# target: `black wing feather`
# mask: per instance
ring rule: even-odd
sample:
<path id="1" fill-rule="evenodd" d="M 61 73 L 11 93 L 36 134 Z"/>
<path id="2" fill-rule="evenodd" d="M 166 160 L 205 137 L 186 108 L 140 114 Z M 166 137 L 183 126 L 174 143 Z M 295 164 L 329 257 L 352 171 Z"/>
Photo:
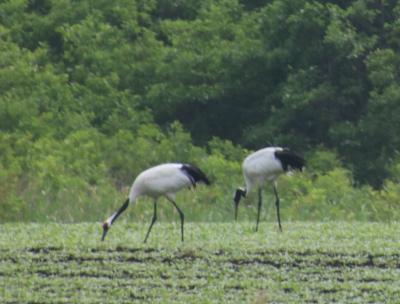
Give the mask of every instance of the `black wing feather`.
<path id="1" fill-rule="evenodd" d="M 189 164 L 183 164 L 181 168 L 182 172 L 187 175 L 191 181 L 193 186 L 195 186 L 197 182 L 202 182 L 206 184 L 206 185 L 210 185 L 210 181 L 209 180 L 203 172 L 197 167 L 193 165 Z"/>

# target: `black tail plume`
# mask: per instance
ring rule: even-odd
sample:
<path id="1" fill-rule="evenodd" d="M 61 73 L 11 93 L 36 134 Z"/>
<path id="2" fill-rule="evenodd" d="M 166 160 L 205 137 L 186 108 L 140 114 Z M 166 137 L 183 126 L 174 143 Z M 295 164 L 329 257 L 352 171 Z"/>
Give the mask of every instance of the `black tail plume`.
<path id="1" fill-rule="evenodd" d="M 305 166 L 305 160 L 299 155 L 293 152 L 288 149 L 284 149 L 279 151 L 279 150 L 275 152 L 275 157 L 280 160 L 283 170 L 286 171 L 291 170 L 289 169 L 302 171 Z"/>
<path id="2" fill-rule="evenodd" d="M 183 164 L 181 168 L 182 171 L 188 176 L 191 181 L 194 188 L 197 182 L 202 182 L 206 184 L 206 185 L 210 185 L 210 181 L 209 180 L 203 172 L 197 167 L 193 165 L 187 164 Z"/>

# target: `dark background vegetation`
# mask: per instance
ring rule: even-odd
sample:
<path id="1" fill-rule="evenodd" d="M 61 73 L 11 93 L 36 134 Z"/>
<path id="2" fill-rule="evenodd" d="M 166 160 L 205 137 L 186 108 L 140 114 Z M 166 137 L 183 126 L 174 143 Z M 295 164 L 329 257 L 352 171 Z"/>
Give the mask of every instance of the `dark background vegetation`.
<path id="1" fill-rule="evenodd" d="M 192 219 L 207 220 L 231 220 L 232 191 L 242 182 L 240 162 L 249 151 L 269 145 L 286 146 L 304 155 L 309 162 L 306 174 L 281 180 L 282 193 L 287 219 L 349 219 L 372 220 L 399 219 L 400 175 L 400 3 L 393 0 L 318 1 L 286 0 L 265 1 L 211 0 L 1 0 L 0 5 L 0 220 L 61 220 L 65 221 L 98 220 L 119 205 L 126 195 L 135 176 L 149 166 L 168 161 L 183 161 L 199 164 L 215 182 L 212 188 L 199 190 L 197 196 L 183 193 L 187 211 L 193 211 Z M 132 215 L 150 217 L 145 206 Z"/>

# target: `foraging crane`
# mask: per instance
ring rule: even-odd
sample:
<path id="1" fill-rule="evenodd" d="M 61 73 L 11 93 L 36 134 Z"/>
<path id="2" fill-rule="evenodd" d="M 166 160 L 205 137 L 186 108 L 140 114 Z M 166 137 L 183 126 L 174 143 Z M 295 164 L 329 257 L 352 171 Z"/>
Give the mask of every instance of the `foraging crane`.
<path id="1" fill-rule="evenodd" d="M 273 182 L 273 189 L 276 199 L 275 203 L 277 212 L 277 217 L 280 231 L 282 231 L 281 223 L 280 221 L 279 198 L 276 186 L 276 180 L 281 173 L 293 170 L 298 170 L 302 171 L 305 165 L 304 159 L 300 156 L 292 152 L 288 149 L 279 147 L 268 147 L 259 150 L 247 156 L 243 162 L 242 168 L 246 186 L 245 189 L 239 188 L 236 191 L 234 196 L 235 214 L 235 220 L 237 220 L 238 207 L 241 197 L 245 197 L 253 187 L 258 187 L 258 208 L 257 215 L 256 232 L 258 229 L 262 200 L 262 186 L 268 182 Z"/>
<path id="2" fill-rule="evenodd" d="M 103 241 L 110 227 L 120 215 L 127 208 L 130 203 L 134 204 L 139 196 L 148 196 L 154 198 L 154 211 L 151 223 L 147 232 L 144 242 L 146 242 L 153 225 L 157 218 L 157 201 L 160 196 L 163 196 L 171 202 L 179 213 L 181 222 L 181 235 L 182 243 L 184 240 L 184 215 L 175 202 L 176 192 L 186 187 L 191 188 L 191 187 L 195 188 L 197 182 L 202 182 L 208 185 L 210 184 L 209 180 L 200 169 L 190 164 L 170 163 L 166 163 L 148 169 L 140 173 L 135 180 L 130 190 L 129 196 L 123 205 L 104 222 L 102 240 Z"/>

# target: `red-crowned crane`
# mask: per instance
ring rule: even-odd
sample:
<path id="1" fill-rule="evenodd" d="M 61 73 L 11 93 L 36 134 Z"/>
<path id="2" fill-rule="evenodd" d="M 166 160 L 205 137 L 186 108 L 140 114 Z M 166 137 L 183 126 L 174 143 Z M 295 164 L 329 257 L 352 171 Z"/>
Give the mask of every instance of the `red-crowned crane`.
<path id="1" fill-rule="evenodd" d="M 181 225 L 181 240 L 184 241 L 184 214 L 177 205 L 175 201 L 176 193 L 177 192 L 184 188 L 188 188 L 195 187 L 197 182 L 202 182 L 209 186 L 210 182 L 204 173 L 198 168 L 190 164 L 170 163 L 166 163 L 148 169 L 140 173 L 135 180 L 130 190 L 129 196 L 123 205 L 104 222 L 103 227 L 102 241 L 103 241 L 110 227 L 120 215 L 127 208 L 130 203 L 134 204 L 139 196 L 148 196 L 154 198 L 154 212 L 151 223 L 147 232 L 144 242 L 146 242 L 153 225 L 157 219 L 157 201 L 160 196 L 163 196 L 172 203 L 180 215 Z"/>
<path id="2" fill-rule="evenodd" d="M 305 165 L 304 159 L 300 156 L 286 148 L 276 147 L 268 147 L 259 150 L 247 156 L 243 162 L 242 168 L 246 186 L 245 189 L 241 188 L 237 189 L 234 196 L 235 214 L 235 219 L 237 221 L 238 207 L 241 197 L 246 197 L 253 187 L 258 187 L 258 205 L 256 229 L 258 231 L 262 201 L 262 187 L 267 183 L 273 183 L 273 189 L 276 199 L 275 205 L 276 205 L 278 223 L 280 231 L 282 231 L 279 206 L 280 202 L 276 186 L 276 180 L 280 174 L 293 170 L 298 170 L 302 171 Z"/>

